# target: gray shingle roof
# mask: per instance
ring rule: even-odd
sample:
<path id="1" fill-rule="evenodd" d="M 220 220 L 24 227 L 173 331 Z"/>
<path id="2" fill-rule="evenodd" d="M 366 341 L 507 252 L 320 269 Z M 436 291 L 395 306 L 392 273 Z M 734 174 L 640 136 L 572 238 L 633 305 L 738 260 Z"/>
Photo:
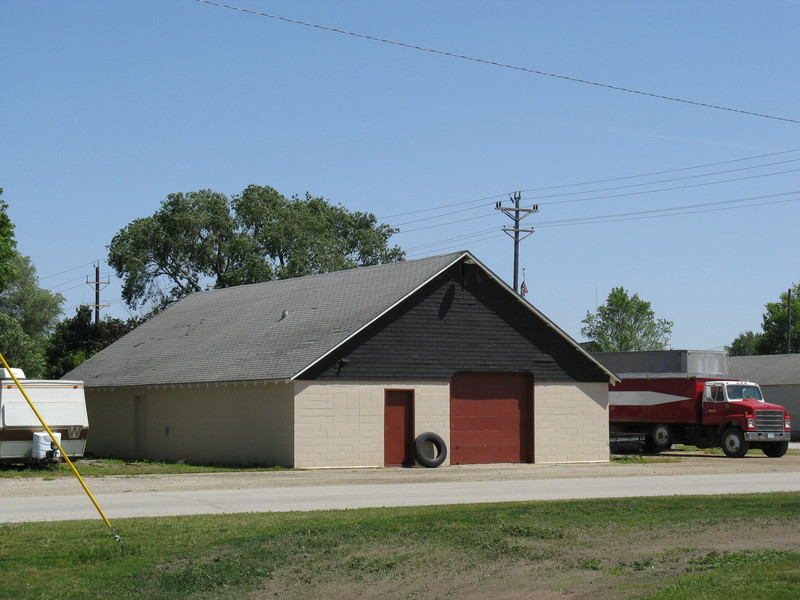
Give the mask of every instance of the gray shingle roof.
<path id="1" fill-rule="evenodd" d="M 467 253 L 459 252 L 427 258 L 297 278 L 195 293 L 181 300 L 64 376 L 70 379 L 84 380 L 86 387 L 120 387 L 283 379 L 291 378 L 386 311 Z"/>
<path id="2" fill-rule="evenodd" d="M 754 381 L 762 385 L 791 385 L 800 384 L 800 354 L 784 354 L 780 355 L 765 355 L 734 357 L 728 357 L 728 368 L 730 375 L 739 378 Z"/>
<path id="3" fill-rule="evenodd" d="M 179 301 L 65 375 L 66 380 L 83 380 L 86 388 L 102 388 L 194 384 L 293 379 L 462 258 L 473 261 L 540 319 L 616 381 L 614 375 L 595 360 L 564 332 L 516 293 L 467 251 L 420 259 L 304 277 L 195 293 Z"/>

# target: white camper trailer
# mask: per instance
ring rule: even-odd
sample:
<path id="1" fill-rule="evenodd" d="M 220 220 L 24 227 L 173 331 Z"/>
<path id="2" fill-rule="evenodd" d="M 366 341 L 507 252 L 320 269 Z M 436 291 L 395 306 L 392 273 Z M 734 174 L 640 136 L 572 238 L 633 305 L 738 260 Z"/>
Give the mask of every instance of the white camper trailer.
<path id="1" fill-rule="evenodd" d="M 57 463 L 61 458 L 57 448 L 22 394 L 6 369 L 0 367 L 0 463 Z M 60 380 L 27 380 L 20 369 L 12 369 L 39 413 L 60 443 L 65 453 L 71 458 L 83 457 L 88 431 L 88 419 L 85 402 L 83 382 Z"/>

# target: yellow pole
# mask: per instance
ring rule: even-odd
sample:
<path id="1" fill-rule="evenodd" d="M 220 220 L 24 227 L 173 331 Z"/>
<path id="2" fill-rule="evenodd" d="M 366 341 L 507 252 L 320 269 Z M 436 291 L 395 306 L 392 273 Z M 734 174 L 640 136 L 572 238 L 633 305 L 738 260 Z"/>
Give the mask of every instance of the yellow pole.
<path id="1" fill-rule="evenodd" d="M 12 371 L 1 352 L 0 355 L 0 360 L 40 422 L 50 436 L 51 440 L 57 447 L 61 455 L 69 466 L 75 476 L 78 480 L 103 520 L 110 530 L 115 540 L 119 543 L 121 543 L 120 537 L 115 530 L 92 494 L 74 465 L 65 452 L 57 439 L 36 408 L 19 381 Z"/>

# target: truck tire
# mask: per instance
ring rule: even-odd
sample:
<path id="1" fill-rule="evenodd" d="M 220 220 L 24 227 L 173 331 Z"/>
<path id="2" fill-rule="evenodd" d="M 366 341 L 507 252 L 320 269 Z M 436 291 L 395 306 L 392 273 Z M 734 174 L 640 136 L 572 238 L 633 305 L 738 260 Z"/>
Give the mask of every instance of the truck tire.
<path id="1" fill-rule="evenodd" d="M 654 426 L 652 432 L 653 446 L 656 452 L 667 451 L 672 447 L 672 436 L 668 425 L 664 424 L 658 424 Z"/>
<path id="2" fill-rule="evenodd" d="M 788 448 L 788 442 L 779 442 L 775 443 L 764 444 L 762 447 L 764 454 L 769 457 L 776 458 L 781 457 L 787 452 Z"/>
<path id="3" fill-rule="evenodd" d="M 733 458 L 739 458 L 744 457 L 749 449 L 749 442 L 746 441 L 741 430 L 736 428 L 729 428 L 723 432 L 721 440 L 722 449 L 726 456 Z"/>
<path id="4" fill-rule="evenodd" d="M 439 466 L 443 463 L 447 456 L 447 448 L 445 442 L 438 434 L 431 432 L 426 432 L 419 435 L 414 441 L 415 456 L 418 462 L 425 467 L 430 468 L 434 468 Z M 432 444 L 435 450 L 435 454 L 431 455 L 428 450 L 428 443 Z"/>

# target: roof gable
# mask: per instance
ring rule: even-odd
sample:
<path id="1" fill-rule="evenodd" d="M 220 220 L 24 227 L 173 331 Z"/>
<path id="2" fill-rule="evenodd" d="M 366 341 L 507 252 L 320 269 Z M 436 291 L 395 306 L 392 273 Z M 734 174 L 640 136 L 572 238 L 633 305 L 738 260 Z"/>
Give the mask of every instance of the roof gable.
<path id="1" fill-rule="evenodd" d="M 518 295 L 489 275 L 481 265 L 464 261 L 451 266 L 392 309 L 307 369 L 297 375 L 294 379 L 354 381 L 394 381 L 449 380 L 457 373 L 531 373 L 537 382 L 608 382 L 611 378 L 607 371 L 584 353 L 566 336 Z"/>

